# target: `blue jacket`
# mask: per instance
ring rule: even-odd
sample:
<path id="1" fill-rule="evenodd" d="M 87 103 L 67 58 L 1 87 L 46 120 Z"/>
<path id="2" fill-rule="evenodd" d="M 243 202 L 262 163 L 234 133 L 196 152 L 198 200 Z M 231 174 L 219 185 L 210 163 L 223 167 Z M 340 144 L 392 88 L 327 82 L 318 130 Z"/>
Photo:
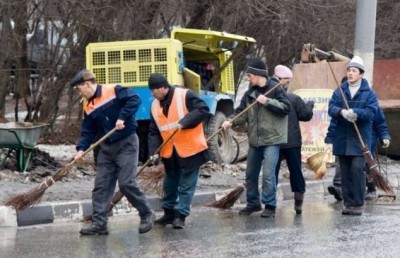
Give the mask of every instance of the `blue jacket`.
<path id="1" fill-rule="evenodd" d="M 328 113 L 331 117 L 331 123 L 337 124 L 334 129 L 333 148 L 333 155 L 362 156 L 361 144 L 358 137 L 353 124 L 349 122 L 341 116 L 340 111 L 346 108 L 339 89 L 336 88 L 329 103 L 329 108 Z M 350 108 L 357 114 L 357 121 L 356 123 L 362 138 L 366 146 L 369 148 L 371 147 L 372 129 L 373 124 L 379 103 L 378 103 L 376 95 L 373 90 L 369 87 L 368 82 L 363 78 L 359 89 L 352 99 L 350 94 L 348 82 L 341 83 L 340 87 L 343 91 Z"/>
<path id="2" fill-rule="evenodd" d="M 375 118 L 373 122 L 373 127 L 371 141 L 371 149 L 373 156 L 374 154 L 374 150 L 375 150 L 378 138 L 381 142 L 384 139 L 391 139 L 386 121 L 385 120 L 384 114 L 382 109 L 378 105 L 377 112 Z M 333 140 L 335 136 L 335 131 L 337 120 L 333 119 L 330 122 L 325 139 L 325 143 L 329 144 L 333 143 Z"/>
<path id="3" fill-rule="evenodd" d="M 381 142 L 385 139 L 391 139 L 386 121 L 385 122 L 385 117 L 382 109 L 378 106 L 375 120 L 373 122 L 372 142 L 371 145 L 371 153 L 374 153 L 375 151 L 377 141 L 378 137 Z"/>
<path id="4" fill-rule="evenodd" d="M 137 123 L 135 119 L 135 114 L 141 102 L 139 96 L 131 89 L 116 85 L 114 88 L 115 95 L 111 98 L 107 98 L 100 103 L 95 105 L 93 110 L 89 113 L 85 111 L 83 121 L 81 127 L 81 137 L 76 146 L 77 151 L 88 149 L 91 144 L 103 136 L 114 128 L 117 120 L 120 119 L 124 121 L 125 128 L 121 130 L 118 130 L 109 137 L 106 141 L 111 142 L 122 139 L 136 132 Z M 99 99 L 102 95 L 102 85 L 98 85 L 93 97 L 87 101 L 87 105 Z"/>

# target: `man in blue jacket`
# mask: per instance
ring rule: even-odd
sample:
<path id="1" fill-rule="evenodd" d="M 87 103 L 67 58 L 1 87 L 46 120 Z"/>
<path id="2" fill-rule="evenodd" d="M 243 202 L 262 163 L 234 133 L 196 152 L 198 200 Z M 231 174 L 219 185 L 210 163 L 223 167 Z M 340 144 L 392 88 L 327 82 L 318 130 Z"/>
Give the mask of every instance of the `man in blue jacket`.
<path id="1" fill-rule="evenodd" d="M 138 233 L 146 233 L 153 227 L 155 215 L 135 179 L 135 174 L 138 162 L 138 138 L 136 132 L 137 123 L 135 119 L 135 114 L 141 102 L 139 96 L 130 89 L 117 85 L 97 85 L 95 75 L 89 70 L 83 69 L 71 80 L 71 86 L 87 101 L 84 106 L 84 118 L 81 127 L 81 137 L 76 146 L 77 152 L 74 159 L 81 162 L 84 153 L 96 139 L 100 138 L 116 127 L 117 131 L 101 144 L 97 160 L 95 184 L 92 192 L 93 214 L 93 221 L 91 227 L 81 229 L 80 234 L 85 235 L 103 235 L 108 234 L 107 225 L 107 215 L 117 181 L 120 190 L 132 205 L 138 210 L 141 220 Z"/>
<path id="2" fill-rule="evenodd" d="M 378 138 L 381 143 L 382 148 L 388 148 L 390 144 L 391 139 L 386 121 L 384 115 L 383 110 L 378 105 L 377 112 L 375 118 L 373 122 L 373 126 L 371 142 L 371 152 L 374 156 Z M 334 196 L 337 201 L 342 201 L 341 180 L 341 176 L 340 165 L 337 158 L 336 161 L 336 166 L 335 173 L 332 184 L 327 188 L 329 193 Z M 365 200 L 373 200 L 377 197 L 375 185 L 371 181 L 367 179 L 366 184 L 367 188 L 367 192 L 365 196 Z M 328 128 L 328 131 L 325 139 L 325 143 L 330 144 L 332 143 L 334 138 L 336 125 L 336 120 L 332 120 Z M 342 83 L 347 81 L 347 77 L 342 78 Z"/>
<path id="3" fill-rule="evenodd" d="M 362 78 L 365 70 L 362 59 L 356 55 L 350 62 L 347 67 L 347 74 L 348 80 L 340 85 L 338 89 L 335 90 L 329 103 L 329 114 L 336 124 L 335 133 L 335 137 L 333 140 L 333 154 L 338 156 L 339 160 L 342 177 L 342 191 L 344 204 L 343 215 L 361 215 L 363 211 L 365 192 L 365 175 L 364 168 L 366 163 L 360 141 L 355 128 L 356 125 L 366 146 L 371 147 L 372 128 L 372 124 L 375 118 L 378 103 L 376 95 L 371 89 L 367 81 Z M 346 106 L 340 91 L 344 93 L 349 108 Z"/>

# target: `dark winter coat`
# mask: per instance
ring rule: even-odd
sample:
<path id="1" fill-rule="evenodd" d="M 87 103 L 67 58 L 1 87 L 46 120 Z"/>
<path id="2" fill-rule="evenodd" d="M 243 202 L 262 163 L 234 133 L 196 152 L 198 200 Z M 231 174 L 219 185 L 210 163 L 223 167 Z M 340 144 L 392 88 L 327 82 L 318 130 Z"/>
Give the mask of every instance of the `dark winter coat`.
<path id="1" fill-rule="evenodd" d="M 329 103 L 329 110 L 328 112 L 332 119 L 331 123 L 336 123 L 336 126 L 334 130 L 333 142 L 333 155 L 363 156 L 360 142 L 353 124 L 347 121 L 340 113 L 341 109 L 346 109 L 346 107 L 339 89 L 336 88 Z M 372 127 L 378 107 L 378 103 L 376 95 L 373 90 L 369 87 L 368 82 L 363 78 L 360 87 L 352 99 L 349 90 L 349 85 L 347 81 L 341 84 L 340 87 L 343 91 L 350 108 L 357 114 L 357 119 L 356 124 L 364 142 L 367 147 L 371 147 Z"/>
<path id="2" fill-rule="evenodd" d="M 193 128 L 204 121 L 207 116 L 209 116 L 209 109 L 205 102 L 195 93 L 189 89 L 184 100 L 189 113 L 184 116 L 179 122 L 182 126 L 182 130 Z M 166 169 L 167 173 L 172 173 L 179 168 L 185 172 L 193 170 L 199 167 L 210 159 L 210 155 L 207 149 L 192 156 L 185 158 L 180 158 L 175 149 L 174 148 L 172 157 L 168 159 L 163 158 L 163 162 Z M 159 129 L 152 115 L 149 126 L 148 145 L 149 155 L 153 155 L 156 150 L 163 142 Z M 169 109 L 175 89 L 174 87 L 170 87 L 169 91 L 165 98 L 160 102 L 163 107 L 164 116 L 168 114 Z"/>
<path id="3" fill-rule="evenodd" d="M 282 87 L 278 87 L 267 96 L 269 99 L 266 105 L 258 103 L 256 104 L 240 117 L 233 122 L 233 125 L 238 125 L 248 122 L 248 135 L 249 145 L 255 147 L 267 146 L 272 145 L 287 143 L 287 131 L 288 115 L 290 112 L 290 103 L 286 93 Z M 233 115 L 237 115 L 256 100 L 258 96 L 263 94 L 277 84 L 274 80 L 268 79 L 266 86 L 262 87 L 253 86 L 247 91 L 245 93 L 238 107 L 235 111 Z"/>
<path id="4" fill-rule="evenodd" d="M 282 144 L 281 147 L 282 149 L 298 147 L 302 147 L 302 141 L 301 132 L 300 128 L 299 121 L 303 121 L 305 122 L 311 120 L 313 116 L 313 112 L 314 102 L 312 101 L 305 103 L 302 98 L 295 94 L 291 93 L 287 93 L 290 103 L 291 109 L 290 107 L 290 112 L 288 116 L 288 140 L 286 144 Z"/>
<path id="5" fill-rule="evenodd" d="M 115 98 L 101 104 L 92 112 L 88 116 L 85 112 L 81 128 L 81 137 L 76 146 L 76 151 L 86 150 L 95 140 L 100 138 L 110 131 L 114 128 L 117 120 L 119 119 L 124 121 L 125 128 L 121 130 L 118 130 L 105 140 L 108 142 L 113 142 L 124 138 L 135 133 L 136 131 L 137 123 L 135 119 L 135 114 L 141 102 L 139 96 L 131 89 L 117 85 L 115 88 Z M 98 85 L 95 92 L 94 96 L 88 100 L 88 104 L 96 98 L 100 98 L 102 93 L 102 85 Z"/>
<path id="6" fill-rule="evenodd" d="M 382 143 L 383 139 L 391 139 L 386 121 L 383 112 L 383 111 L 378 105 L 377 112 L 375 118 L 373 122 L 373 127 L 371 141 L 371 147 L 370 149 L 374 154 L 378 138 Z M 325 139 L 325 143 L 329 144 L 333 143 L 335 129 L 336 127 L 336 120 L 332 119 L 329 125 Z"/>

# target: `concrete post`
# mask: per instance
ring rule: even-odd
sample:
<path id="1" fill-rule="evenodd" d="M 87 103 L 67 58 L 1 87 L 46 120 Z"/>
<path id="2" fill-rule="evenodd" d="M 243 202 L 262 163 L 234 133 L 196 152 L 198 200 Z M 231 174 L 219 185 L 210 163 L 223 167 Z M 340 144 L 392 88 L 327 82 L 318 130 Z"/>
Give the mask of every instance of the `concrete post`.
<path id="1" fill-rule="evenodd" d="M 364 78 L 368 80 L 371 86 L 373 75 L 374 52 L 375 42 L 376 15 L 377 4 L 377 0 L 357 0 L 356 23 L 355 33 L 354 50 L 354 54 L 359 56 L 363 59 L 366 70 L 365 73 Z"/>

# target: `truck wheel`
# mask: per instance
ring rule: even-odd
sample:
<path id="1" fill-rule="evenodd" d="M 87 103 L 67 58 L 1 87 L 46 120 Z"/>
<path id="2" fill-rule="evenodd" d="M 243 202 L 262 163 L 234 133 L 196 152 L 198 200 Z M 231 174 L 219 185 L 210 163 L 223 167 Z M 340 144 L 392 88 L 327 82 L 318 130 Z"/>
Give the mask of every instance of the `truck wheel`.
<path id="1" fill-rule="evenodd" d="M 211 156 L 212 161 L 218 163 L 222 163 L 229 164 L 233 162 L 234 158 L 234 153 L 232 152 L 233 148 L 233 139 L 231 130 L 222 130 L 218 135 L 208 141 L 208 145 Z M 227 120 L 226 116 L 221 112 L 216 112 L 216 114 L 210 117 L 206 124 L 205 129 L 207 137 L 211 136 L 214 133 L 219 129 L 223 122 Z"/>

